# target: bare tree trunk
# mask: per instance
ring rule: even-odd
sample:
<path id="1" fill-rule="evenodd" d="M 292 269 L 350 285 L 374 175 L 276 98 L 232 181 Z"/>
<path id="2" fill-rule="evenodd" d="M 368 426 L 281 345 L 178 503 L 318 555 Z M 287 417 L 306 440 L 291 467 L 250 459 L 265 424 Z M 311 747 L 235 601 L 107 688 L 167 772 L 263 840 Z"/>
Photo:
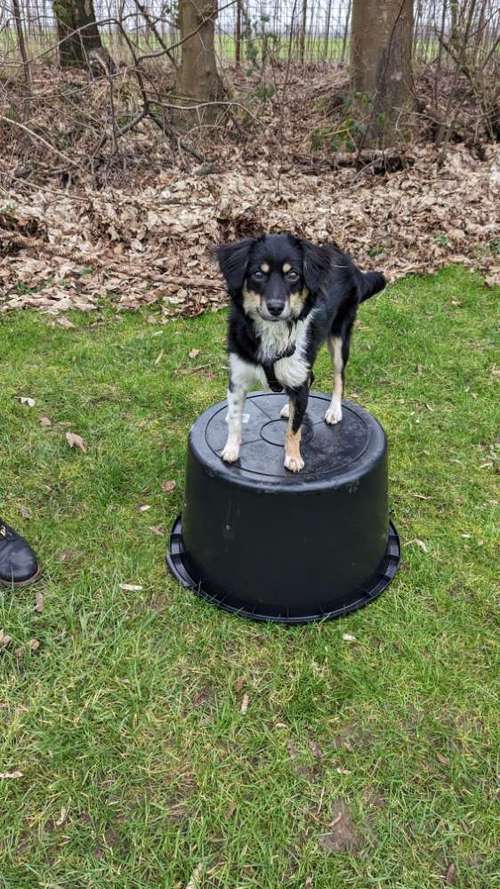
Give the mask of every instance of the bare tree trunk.
<path id="1" fill-rule="evenodd" d="M 241 60 L 241 0 L 236 0 L 236 27 L 235 50 L 235 58 L 236 66 L 240 68 Z"/>
<path id="2" fill-rule="evenodd" d="M 330 54 L 329 51 L 330 48 L 329 43 L 329 39 L 331 22 L 332 0 L 328 0 L 326 19 L 325 30 L 324 51 L 325 61 L 327 61 Z"/>
<path id="3" fill-rule="evenodd" d="M 305 43 L 307 20 L 307 0 L 303 0 L 302 11 L 302 19 L 300 35 L 299 50 L 300 60 L 302 64 L 304 63 L 305 49 Z"/>
<path id="4" fill-rule="evenodd" d="M 105 60 L 107 56 L 107 52 L 102 45 L 100 36 L 94 13 L 93 0 L 54 0 L 53 8 L 57 23 L 59 46 L 59 60 L 62 68 L 81 67 L 89 67 L 89 60 L 96 54 Z"/>
<path id="5" fill-rule="evenodd" d="M 209 103 L 216 103 L 222 99 L 224 94 L 222 83 L 218 73 L 215 52 L 215 20 L 217 16 L 217 0 L 180 0 L 179 13 L 179 20 L 182 44 L 181 49 L 181 63 L 177 70 L 175 93 L 176 103 L 180 108 L 175 114 L 176 123 L 184 127 L 192 126 L 198 120 L 202 119 L 206 122 L 213 122 L 217 112 L 217 107 Z M 182 111 L 182 106 L 191 106 L 186 111 Z M 198 105 L 198 109 L 193 109 L 192 105 Z"/>
<path id="6" fill-rule="evenodd" d="M 14 17 L 18 43 L 19 47 L 19 51 L 22 59 L 24 75 L 26 84 L 26 91 L 28 98 L 31 97 L 32 91 L 32 85 L 31 70 L 26 47 L 24 32 L 21 16 L 20 8 L 18 0 L 12 0 L 12 6 Z M 27 117 L 29 114 L 29 102 L 28 100 L 26 109 Z"/>
<path id="7" fill-rule="evenodd" d="M 341 57 L 340 61 L 343 66 L 345 60 L 349 28 L 351 16 L 352 0 L 349 1 L 345 23 L 342 45 Z"/>
<path id="8" fill-rule="evenodd" d="M 355 103 L 365 126 L 365 130 L 362 145 L 368 147 L 385 147 L 392 144 L 401 136 L 404 117 L 412 105 L 411 77 L 411 54 L 413 22 L 413 0 L 353 0 L 351 49 L 352 83 Z"/>
<path id="9" fill-rule="evenodd" d="M 450 0 L 450 14 L 451 18 L 450 39 L 449 41 L 452 46 L 457 45 L 460 43 L 458 31 L 459 31 L 459 0 Z"/>

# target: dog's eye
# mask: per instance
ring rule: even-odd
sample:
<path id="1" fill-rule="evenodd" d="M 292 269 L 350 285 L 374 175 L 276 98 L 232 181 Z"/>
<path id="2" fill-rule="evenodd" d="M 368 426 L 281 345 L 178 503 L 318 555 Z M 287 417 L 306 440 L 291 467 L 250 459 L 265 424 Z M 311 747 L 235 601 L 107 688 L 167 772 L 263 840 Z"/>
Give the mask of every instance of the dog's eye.
<path id="1" fill-rule="evenodd" d="M 252 278 L 257 281 L 259 281 L 263 280 L 265 276 L 263 272 L 259 270 L 256 271 L 252 273 Z"/>
<path id="2" fill-rule="evenodd" d="M 295 282 L 299 279 L 299 275 L 298 274 L 295 270 L 291 269 L 286 274 L 287 280 L 291 282 Z"/>

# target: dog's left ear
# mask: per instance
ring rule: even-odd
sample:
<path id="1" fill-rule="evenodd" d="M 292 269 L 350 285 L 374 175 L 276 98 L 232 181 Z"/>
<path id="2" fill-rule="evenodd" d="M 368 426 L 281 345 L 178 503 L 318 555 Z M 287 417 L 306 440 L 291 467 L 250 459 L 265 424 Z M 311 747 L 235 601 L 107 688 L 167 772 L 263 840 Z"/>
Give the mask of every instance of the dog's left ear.
<path id="1" fill-rule="evenodd" d="M 245 279 L 250 249 L 253 243 L 253 239 L 249 238 L 242 241 L 219 246 L 215 248 L 215 252 L 222 274 L 223 274 L 230 292 L 241 290 Z"/>
<path id="2" fill-rule="evenodd" d="M 303 277 L 307 288 L 313 294 L 318 292 L 330 268 L 331 262 L 330 251 L 328 247 L 315 245 L 302 239 L 301 244 L 303 255 Z"/>

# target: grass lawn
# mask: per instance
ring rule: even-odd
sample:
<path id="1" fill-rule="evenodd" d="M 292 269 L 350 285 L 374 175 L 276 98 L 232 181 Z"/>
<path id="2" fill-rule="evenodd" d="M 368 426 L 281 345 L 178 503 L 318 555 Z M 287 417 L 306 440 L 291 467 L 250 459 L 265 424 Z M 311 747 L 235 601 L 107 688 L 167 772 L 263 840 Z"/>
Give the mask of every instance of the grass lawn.
<path id="1" fill-rule="evenodd" d="M 180 588 L 164 571 L 165 534 L 182 504 L 185 440 L 194 417 L 225 393 L 224 313 L 154 326 L 143 313 L 71 315 L 76 330 L 51 326 L 47 317 L 26 312 L 0 317 L 0 513 L 37 544 L 45 574 L 37 588 L 0 592 L 0 626 L 13 640 L 0 657 L 0 774 L 22 772 L 20 777 L 0 778 L 0 889 L 106 889 L 282 889 L 430 889 L 444 885 L 486 889 L 495 883 L 495 842 L 494 497 L 493 446 L 495 425 L 492 317 L 497 296 L 468 271 L 455 267 L 430 278 L 406 278 L 362 308 L 348 372 L 348 393 L 382 421 L 390 441 L 391 508 L 403 542 L 403 565 L 395 581 L 377 602 L 343 620 L 294 628 L 252 623 L 221 612 Z M 327 353 L 319 360 L 316 388 L 329 389 Z M 69 447 L 64 437 L 69 430 L 84 437 L 87 453 Z M 34 610 L 36 589 L 43 594 L 43 611 Z M 166 480 L 178 483 L 173 493 L 161 491 Z M 33 408 L 19 402 L 19 395 L 36 399 Z"/>

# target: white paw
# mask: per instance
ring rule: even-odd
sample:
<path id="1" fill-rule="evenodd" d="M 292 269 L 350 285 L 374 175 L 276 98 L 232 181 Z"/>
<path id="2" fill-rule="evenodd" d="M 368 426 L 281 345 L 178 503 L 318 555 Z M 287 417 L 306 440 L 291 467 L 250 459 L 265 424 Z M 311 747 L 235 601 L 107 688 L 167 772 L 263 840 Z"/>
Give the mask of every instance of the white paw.
<path id="1" fill-rule="evenodd" d="M 325 414 L 325 420 L 327 424 L 332 425 L 339 423 L 342 419 L 342 409 L 341 405 L 331 405 L 328 409 Z"/>
<path id="2" fill-rule="evenodd" d="M 284 419 L 288 419 L 289 417 L 289 404 L 287 401 L 283 406 L 280 412 L 280 417 Z"/>
<path id="3" fill-rule="evenodd" d="M 297 457 L 293 457 L 285 454 L 285 459 L 284 464 L 285 468 L 292 472 L 297 472 L 301 471 L 304 467 L 304 461 L 300 455 Z"/>
<path id="4" fill-rule="evenodd" d="M 232 463 L 236 462 L 239 458 L 240 448 L 239 444 L 236 444 L 228 442 L 225 446 L 221 453 L 221 457 L 223 461 L 228 463 Z"/>

